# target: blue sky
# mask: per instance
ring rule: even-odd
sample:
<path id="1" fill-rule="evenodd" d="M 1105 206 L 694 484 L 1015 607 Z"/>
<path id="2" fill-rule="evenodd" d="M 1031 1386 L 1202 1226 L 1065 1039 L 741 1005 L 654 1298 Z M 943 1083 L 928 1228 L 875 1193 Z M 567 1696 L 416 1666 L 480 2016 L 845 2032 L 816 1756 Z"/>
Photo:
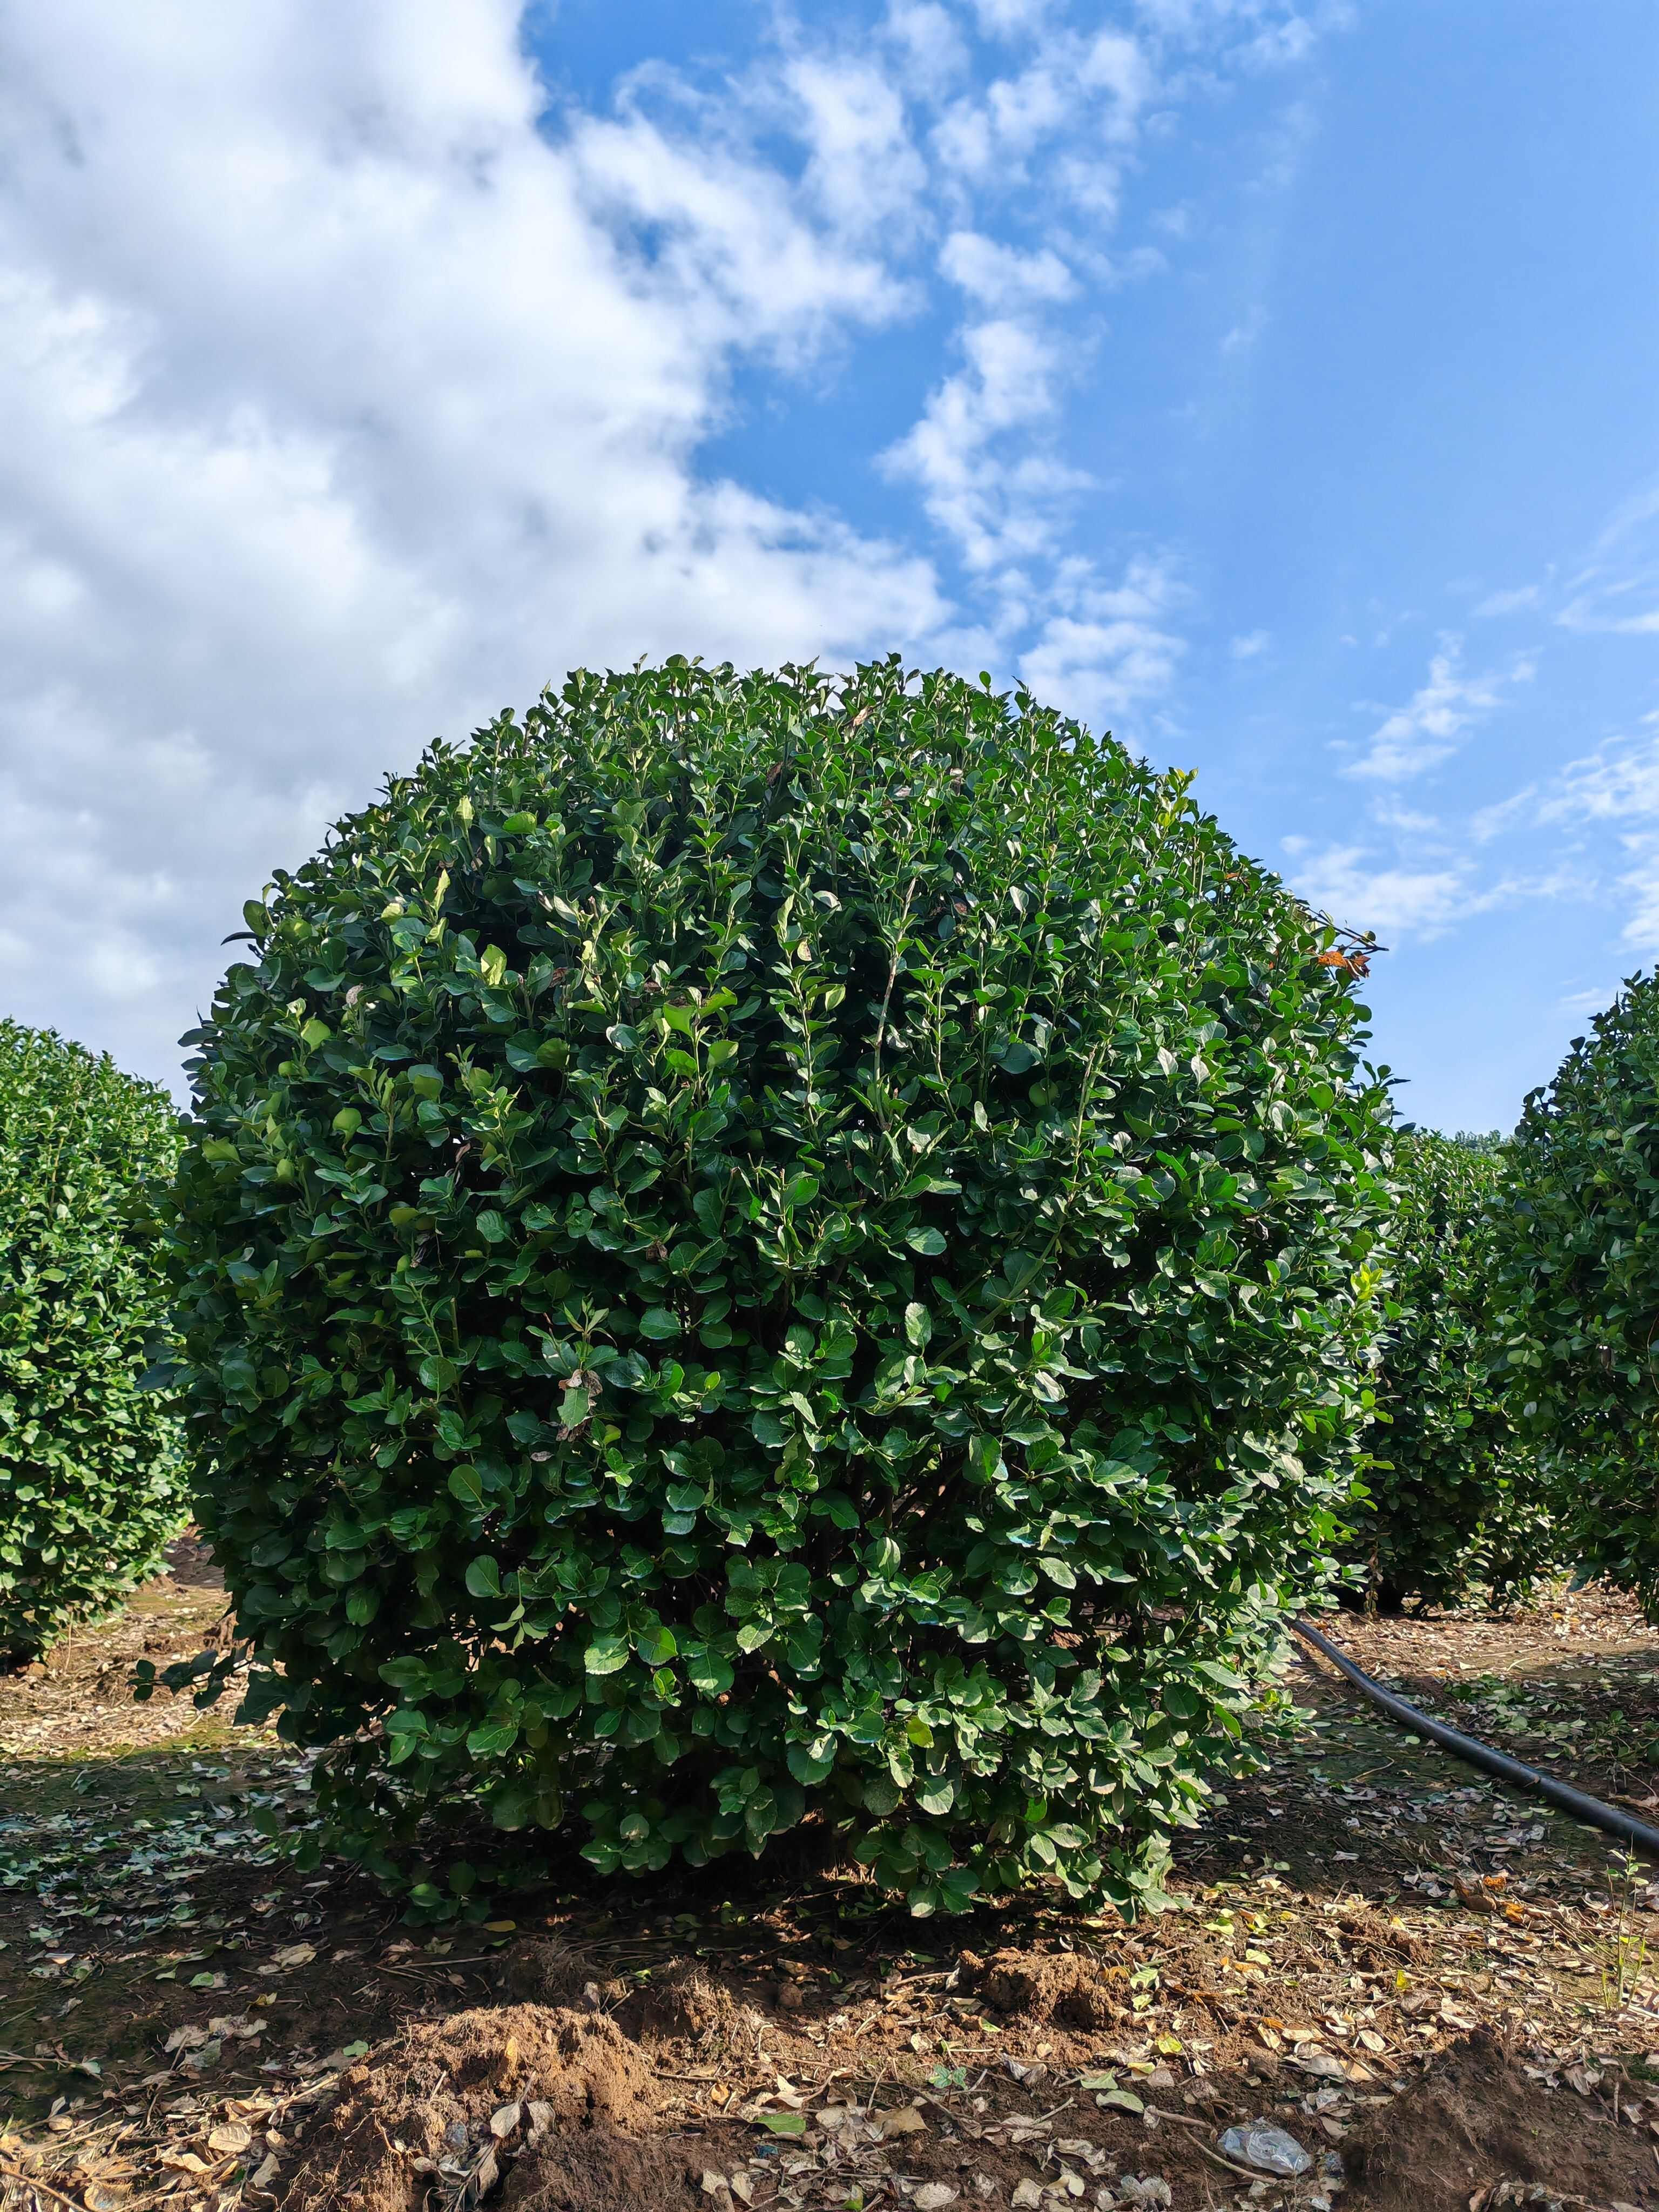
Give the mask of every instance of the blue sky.
<path id="1" fill-rule="evenodd" d="M 1405 1110 L 1444 1127 L 1506 1125 L 1592 1011 L 1659 945 L 1659 17 L 1646 2 L 1156 0 L 1102 8 L 1050 0 L 894 0 L 821 9 L 635 0 L 367 0 L 353 11 L 25 0 L 0 25 L 0 811 L 14 865 L 0 876 L 0 1004 L 173 1080 L 176 1036 L 210 993 L 241 901 L 440 730 L 453 736 L 572 665 L 680 648 L 750 661 L 889 651 L 1016 680 L 1164 762 L 1198 769 L 1200 798 L 1306 896 L 1390 946 L 1371 987 L 1378 1053 L 1406 1077 Z"/>

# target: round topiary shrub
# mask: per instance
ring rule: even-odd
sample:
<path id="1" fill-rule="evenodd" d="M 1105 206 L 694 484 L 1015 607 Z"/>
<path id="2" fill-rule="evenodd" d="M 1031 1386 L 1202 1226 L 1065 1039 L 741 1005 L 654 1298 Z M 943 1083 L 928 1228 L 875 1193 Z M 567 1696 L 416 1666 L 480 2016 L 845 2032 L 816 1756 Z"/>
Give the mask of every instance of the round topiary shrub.
<path id="1" fill-rule="evenodd" d="M 158 1565 L 164 1544 L 185 1518 L 178 1426 L 155 1393 L 142 1387 L 149 1336 L 163 1324 L 169 1294 L 155 1192 L 171 1176 L 179 1150 L 176 1117 L 166 1093 L 55 1035 L 0 1020 L 0 1660 L 33 1658 L 73 1620 L 100 1612 Z"/>
<path id="2" fill-rule="evenodd" d="M 1632 978 L 1611 1008 L 1594 1019 L 1589 1036 L 1575 1039 L 1552 1085 L 1528 1094 L 1511 1150 L 1513 1169 L 1498 1225 L 1506 1357 L 1516 1417 L 1540 1449 L 1573 1553 L 1588 1569 L 1607 1575 L 1638 1595 L 1650 1619 L 1659 1620 L 1659 975 Z"/>
<path id="3" fill-rule="evenodd" d="M 1504 1177 L 1504 1149 L 1495 1139 L 1448 1138 L 1429 1131 L 1404 1131 L 1396 1140 L 1391 1167 L 1399 1201 L 1385 1243 L 1389 1284 L 1375 1389 L 1382 1425 L 1371 1442 L 1368 1506 L 1356 1516 L 1351 1556 L 1362 1569 L 1364 1595 L 1383 1611 L 1397 1611 L 1409 1600 L 1443 1605 L 1457 1603 L 1480 1585 L 1502 1601 L 1559 1565 L 1557 1540 L 1535 1451 L 1516 1438 L 1493 1374 L 1493 1209 Z"/>
<path id="4" fill-rule="evenodd" d="M 621 677 L 581 673 L 460 749 L 441 744 L 247 915 L 255 951 L 231 969 L 195 1044 L 196 1121 L 178 1186 L 184 1336 L 202 1516 L 256 1651 L 255 1701 L 286 1700 L 286 1735 L 316 1746 L 320 1832 L 440 1911 L 475 1877 L 471 1861 L 440 1873 L 425 1813 L 481 1799 L 503 1831 L 574 1821 L 601 1870 L 751 1850 L 810 1814 L 921 1911 L 1041 1874 L 1130 1904 L 1155 1884 L 1165 1838 L 1237 1753 L 1241 1714 L 1289 1607 L 1321 1584 L 1357 1453 L 1380 1092 L 1353 1057 L 1363 1011 L 1329 935 L 1164 776 L 1035 704 L 883 662 L 839 680 L 802 668 L 745 676 L 678 660 Z"/>

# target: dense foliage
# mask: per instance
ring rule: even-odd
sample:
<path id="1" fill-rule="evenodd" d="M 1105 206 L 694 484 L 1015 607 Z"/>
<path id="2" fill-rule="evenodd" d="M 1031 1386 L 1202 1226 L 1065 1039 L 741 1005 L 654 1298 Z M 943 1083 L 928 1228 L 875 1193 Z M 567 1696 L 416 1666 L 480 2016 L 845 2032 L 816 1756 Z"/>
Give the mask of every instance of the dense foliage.
<path id="1" fill-rule="evenodd" d="M 178 1148 L 175 1116 L 165 1093 L 54 1035 L 0 1020 L 0 1656 L 33 1656 L 71 1621 L 100 1610 L 157 1564 L 162 1546 L 183 1519 L 178 1431 L 156 1395 L 142 1388 L 149 1334 L 161 1325 L 168 1297 L 154 1188 L 171 1175 Z"/>
<path id="2" fill-rule="evenodd" d="M 1517 1419 L 1538 1439 L 1576 1552 L 1585 1567 L 1607 1574 L 1638 1595 L 1650 1618 L 1659 1620 L 1659 976 L 1636 977 L 1571 1048 L 1551 1086 L 1529 1094 L 1513 1145 L 1514 1182 L 1499 1227 L 1510 1370 Z"/>
<path id="3" fill-rule="evenodd" d="M 1356 1075 L 1352 975 L 1323 929 L 1164 777 L 1036 705 L 884 662 L 840 681 L 797 668 L 744 677 L 678 660 L 621 677 L 580 674 L 459 750 L 441 744 L 248 915 L 255 950 L 231 969 L 195 1042 L 198 1118 L 179 1185 L 188 1389 L 203 1468 L 199 1508 L 256 1650 L 255 1699 L 285 1699 L 289 1736 L 322 1747 L 315 1793 L 329 1834 L 437 1911 L 475 1879 L 470 1862 L 440 1870 L 420 1814 L 480 1796 L 503 1831 L 577 1821 L 596 1866 L 638 1869 L 764 1844 L 812 1814 L 922 1911 L 1040 1873 L 1131 1903 L 1156 1882 L 1165 1837 L 1237 1750 L 1238 1714 L 1286 1608 L 1319 1585 L 1352 1477 L 1369 1308 L 1376 1086 Z"/>
<path id="4" fill-rule="evenodd" d="M 1365 1595 L 1385 1611 L 1410 1600 L 1455 1603 L 1478 1584 L 1507 1597 L 1556 1564 L 1556 1540 L 1534 1450 L 1516 1437 L 1493 1370 L 1493 1209 L 1505 1170 L 1502 1148 L 1490 1139 L 1446 1138 L 1430 1132 L 1403 1132 L 1397 1139 L 1392 1163 L 1399 1203 L 1387 1237 L 1389 1288 L 1376 1398 L 1385 1423 L 1372 1441 L 1369 1509 L 1356 1520 L 1354 1555 L 1364 1570 Z"/>

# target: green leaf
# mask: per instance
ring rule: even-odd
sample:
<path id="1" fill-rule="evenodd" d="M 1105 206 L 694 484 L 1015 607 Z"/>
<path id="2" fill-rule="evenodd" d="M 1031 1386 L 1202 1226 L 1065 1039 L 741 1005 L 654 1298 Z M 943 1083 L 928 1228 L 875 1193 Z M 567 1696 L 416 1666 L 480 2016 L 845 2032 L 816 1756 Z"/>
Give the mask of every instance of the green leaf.
<path id="1" fill-rule="evenodd" d="M 906 1242 L 914 1251 L 924 1256 L 936 1256 L 944 1253 L 947 1248 L 945 1239 L 940 1232 L 931 1228 L 912 1229 L 907 1233 Z"/>
<path id="2" fill-rule="evenodd" d="M 475 1468 L 469 1465 L 462 1464 L 451 1468 L 447 1479 L 447 1486 L 451 1495 L 461 1502 L 475 1508 L 483 1506 L 484 1495 L 483 1485 Z"/>
<path id="3" fill-rule="evenodd" d="M 784 2111 L 756 2114 L 754 2124 L 773 2136 L 787 2138 L 801 2137 L 805 2134 L 807 2117 L 804 2112 Z"/>
<path id="4" fill-rule="evenodd" d="M 584 1654 L 584 1667 L 589 1674 L 603 1676 L 617 1673 L 627 1665 L 630 1656 L 629 1643 L 625 1638 L 612 1633 L 596 1638 L 588 1644 Z"/>
<path id="5" fill-rule="evenodd" d="M 813 1786 L 825 1779 L 834 1768 L 836 1761 L 833 1744 L 820 1754 L 815 1754 L 804 1745 L 793 1742 L 787 1748 L 787 1761 L 790 1773 L 804 1786 Z"/>
<path id="6" fill-rule="evenodd" d="M 735 1678 L 731 1663 L 718 1653 L 705 1649 L 687 1653 L 685 1669 L 688 1680 L 699 1692 L 710 1697 L 723 1696 L 731 1690 Z"/>
<path id="7" fill-rule="evenodd" d="M 666 1307 L 654 1306 L 648 1309 L 641 1316 L 639 1324 L 641 1334 L 653 1340 L 669 1340 L 682 1334 L 682 1324 L 678 1316 Z"/>
<path id="8" fill-rule="evenodd" d="M 465 1577 L 465 1587 L 473 1596 L 480 1598 L 497 1598 L 502 1594 L 497 1562 L 492 1555 L 484 1554 L 475 1558 L 468 1563 Z"/>

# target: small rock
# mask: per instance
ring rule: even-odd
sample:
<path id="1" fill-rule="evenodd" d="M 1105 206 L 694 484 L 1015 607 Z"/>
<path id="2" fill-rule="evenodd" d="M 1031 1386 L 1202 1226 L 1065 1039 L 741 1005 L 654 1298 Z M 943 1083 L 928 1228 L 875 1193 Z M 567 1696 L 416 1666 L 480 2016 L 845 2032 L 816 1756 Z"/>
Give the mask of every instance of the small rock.
<path id="1" fill-rule="evenodd" d="M 1288 2178 L 1296 2178 L 1310 2170 L 1313 2163 L 1310 2154 L 1289 2134 L 1261 2120 L 1226 2130 L 1218 2141 L 1222 2154 L 1258 2171 Z"/>

